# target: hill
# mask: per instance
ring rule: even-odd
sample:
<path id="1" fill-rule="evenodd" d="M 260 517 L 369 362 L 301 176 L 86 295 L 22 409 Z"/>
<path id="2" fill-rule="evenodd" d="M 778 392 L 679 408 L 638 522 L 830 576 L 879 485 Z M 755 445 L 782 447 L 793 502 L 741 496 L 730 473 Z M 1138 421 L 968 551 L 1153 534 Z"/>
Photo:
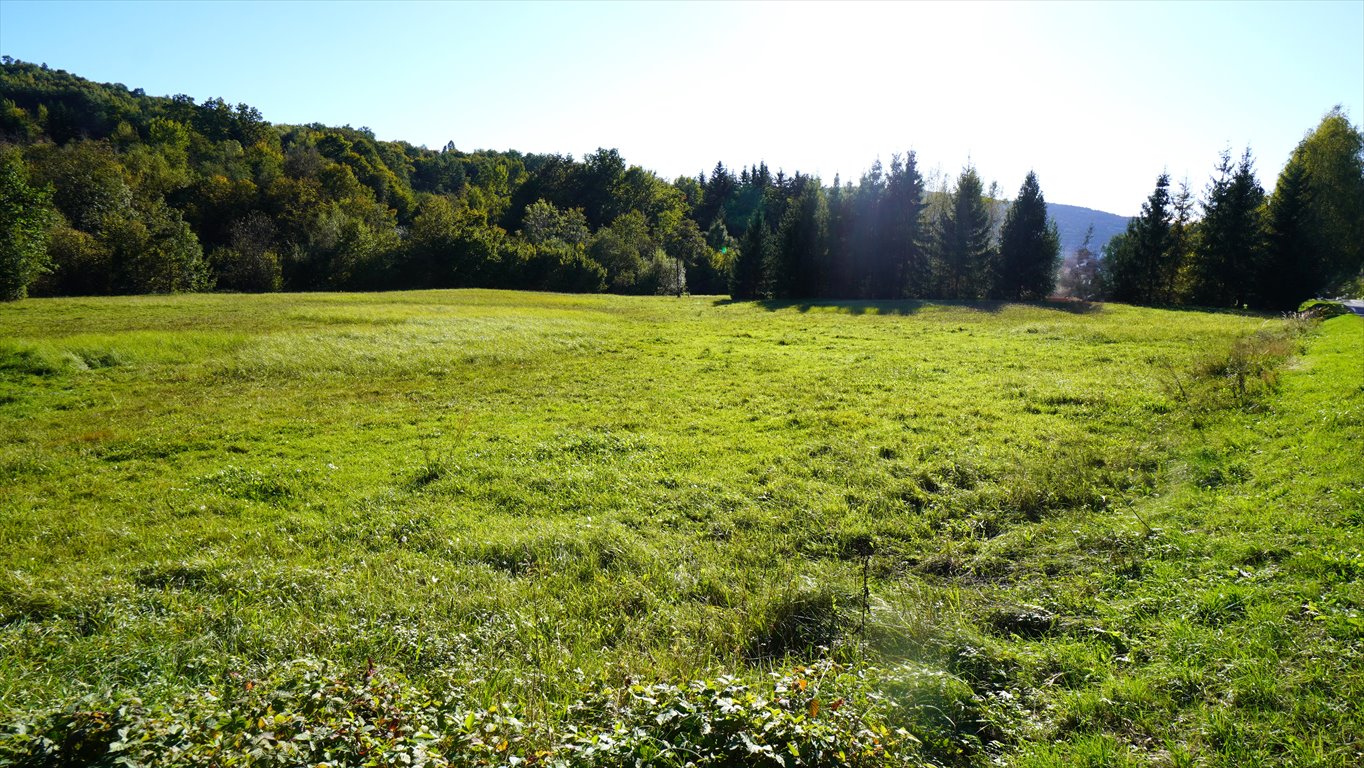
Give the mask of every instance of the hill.
<path id="1" fill-rule="evenodd" d="M 1060 235 L 1063 255 L 1074 253 L 1083 243 L 1088 227 L 1092 225 L 1095 228 L 1089 249 L 1099 255 L 1104 245 L 1115 236 L 1125 231 L 1129 218 L 1107 212 L 1076 206 L 1054 203 L 1047 203 L 1048 215 L 1056 221 Z"/>

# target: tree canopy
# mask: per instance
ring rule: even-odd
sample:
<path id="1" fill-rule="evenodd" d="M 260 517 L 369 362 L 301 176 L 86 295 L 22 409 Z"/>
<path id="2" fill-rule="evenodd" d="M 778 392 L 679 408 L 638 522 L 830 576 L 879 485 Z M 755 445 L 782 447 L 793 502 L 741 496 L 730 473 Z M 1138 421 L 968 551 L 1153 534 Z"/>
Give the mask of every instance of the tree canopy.
<path id="1" fill-rule="evenodd" d="M 729 292 L 736 298 L 904 299 L 916 298 L 1037 300 L 1055 290 L 1060 248 L 1036 174 L 1030 173 L 1009 203 L 969 165 L 951 182 L 929 188 L 913 151 L 874 161 L 855 183 L 771 170 L 762 162 L 734 170 L 719 162 L 709 172 L 670 181 L 625 160 L 616 149 L 600 148 L 583 157 L 458 149 L 453 141 L 436 150 L 378 139 L 366 128 L 271 124 L 254 108 L 217 98 L 159 97 L 7 58 L 0 65 L 0 194 L 5 232 L 0 248 L 0 295 L 48 295 L 219 290 L 242 291 L 491 287 L 644 293 Z M 1139 215 L 1097 260 L 1090 251 L 1066 269 L 1065 289 L 1130 302 L 1288 308 L 1319 291 L 1342 290 L 1364 271 L 1364 138 L 1337 107 L 1296 148 L 1271 196 L 1258 185 L 1248 151 L 1237 165 L 1224 157 L 1198 208 L 1186 185 L 1173 197 L 1164 174 Z"/>

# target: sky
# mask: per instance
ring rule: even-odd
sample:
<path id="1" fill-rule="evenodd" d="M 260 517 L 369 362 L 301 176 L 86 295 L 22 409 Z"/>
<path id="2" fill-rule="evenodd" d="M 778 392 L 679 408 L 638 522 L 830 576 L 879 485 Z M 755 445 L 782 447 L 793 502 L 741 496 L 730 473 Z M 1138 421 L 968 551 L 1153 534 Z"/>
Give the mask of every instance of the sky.
<path id="1" fill-rule="evenodd" d="M 1134 216 L 1163 171 L 1201 192 L 1223 151 L 1251 150 L 1261 182 L 1269 188 L 1295 145 L 1338 103 L 1356 125 L 1364 118 L 1364 0 L 1322 2 L 876 3 L 562 2 L 72 2 L 0 0 L 0 54 L 159 95 L 185 94 L 253 105 L 271 122 L 366 126 L 381 138 L 429 146 L 582 155 L 605 146 L 667 178 L 766 162 L 770 168 L 854 181 L 875 161 L 912 150 L 930 175 L 951 180 L 968 162 L 1010 198 L 1033 169 L 1048 200 Z"/>

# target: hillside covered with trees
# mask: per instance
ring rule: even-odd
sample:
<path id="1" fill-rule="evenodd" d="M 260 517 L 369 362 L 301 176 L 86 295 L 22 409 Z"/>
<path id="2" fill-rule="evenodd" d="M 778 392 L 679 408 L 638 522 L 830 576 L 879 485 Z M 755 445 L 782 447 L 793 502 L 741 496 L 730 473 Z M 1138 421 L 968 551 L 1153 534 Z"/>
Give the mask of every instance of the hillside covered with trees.
<path id="1" fill-rule="evenodd" d="M 574 292 L 729 294 L 737 299 L 1039 299 L 1054 291 L 1060 266 L 1060 238 L 1035 175 L 1029 174 L 1011 203 L 969 166 L 950 182 L 927 181 L 913 152 L 875 163 L 854 183 L 775 171 L 760 163 L 735 171 L 718 163 L 710 172 L 669 181 L 605 148 L 583 157 L 421 147 L 379 140 L 366 128 L 270 124 L 251 106 L 182 96 L 163 98 L 5 57 L 0 74 L 0 297 L 167 292 L 501 287 Z M 1271 196 L 1256 182 L 1248 151 L 1238 166 L 1225 157 L 1201 202 L 1186 188 L 1172 196 L 1164 176 L 1140 216 L 1095 259 L 1086 245 L 1060 282 L 1074 295 L 1142 303 L 1282 308 L 1357 280 L 1364 265 L 1360 227 L 1364 202 L 1364 138 L 1337 109 L 1297 148 Z"/>

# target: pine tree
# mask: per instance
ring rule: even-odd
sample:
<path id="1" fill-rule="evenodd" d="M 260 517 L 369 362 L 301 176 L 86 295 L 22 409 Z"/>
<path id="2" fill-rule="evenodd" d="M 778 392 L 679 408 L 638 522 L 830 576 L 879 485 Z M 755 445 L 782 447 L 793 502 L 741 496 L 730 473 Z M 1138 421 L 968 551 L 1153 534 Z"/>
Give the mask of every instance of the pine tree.
<path id="1" fill-rule="evenodd" d="M 999 281 L 995 288 L 996 295 L 1007 300 L 1037 300 L 1045 297 L 1052 291 L 1060 261 L 1060 241 L 1055 222 L 1048 219 L 1046 204 L 1035 174 L 1030 171 L 1020 189 L 1018 197 L 1006 214 L 1000 238 L 1000 258 Z"/>
<path id="2" fill-rule="evenodd" d="M 843 187 L 840 178 L 836 173 L 833 185 L 828 192 L 827 201 L 829 210 L 828 241 L 827 247 L 829 264 L 829 271 L 826 277 L 827 284 L 822 292 L 826 296 L 834 298 L 851 298 L 850 234 L 852 219 L 851 204 L 852 196 L 850 187 Z"/>
<path id="3" fill-rule="evenodd" d="M 829 267 L 827 255 L 829 210 L 826 197 L 817 179 L 798 175 L 795 181 L 796 195 L 789 205 L 783 217 L 771 268 L 766 271 L 770 284 L 771 295 L 778 297 L 794 297 L 805 298 L 828 294 L 825 289 Z"/>
<path id="4" fill-rule="evenodd" d="M 860 179 L 852 200 L 851 252 L 849 261 L 850 291 L 856 298 L 873 298 L 884 254 L 882 233 L 887 186 L 882 164 L 878 158 Z"/>
<path id="5" fill-rule="evenodd" d="M 1306 166 L 1292 157 L 1279 176 L 1274 193 L 1267 207 L 1265 257 L 1259 273 L 1259 303 L 1267 309 L 1292 310 L 1330 279 L 1325 266 L 1317 257 L 1319 252 L 1312 223 L 1312 208 Z"/>
<path id="6" fill-rule="evenodd" d="M 1140 303 L 1153 304 L 1169 303 L 1174 298 L 1166 291 L 1173 281 L 1178 266 L 1173 259 L 1174 253 L 1171 230 L 1173 219 L 1170 209 L 1169 176 L 1163 173 L 1158 177 L 1156 188 L 1143 206 L 1134 235 L 1134 245 L 1138 263 L 1140 286 Z"/>
<path id="7" fill-rule="evenodd" d="M 1204 205 L 1204 215 L 1192 270 L 1191 301 L 1205 306 L 1238 307 L 1254 301 L 1260 259 L 1263 252 L 1263 228 L 1262 209 L 1265 194 L 1253 174 L 1251 154 L 1248 149 L 1234 168 L 1227 153 L 1223 153 L 1216 178 L 1211 183 Z"/>
<path id="8" fill-rule="evenodd" d="M 1169 178 L 1167 174 L 1161 174 L 1152 193 L 1143 204 L 1140 216 L 1130 220 L 1125 232 L 1112 240 L 1105 248 L 1101 271 L 1107 296 L 1113 300 L 1137 304 L 1165 303 L 1174 300 L 1169 292 L 1179 268 L 1172 236 L 1172 219 L 1170 211 Z"/>
<path id="9" fill-rule="evenodd" d="M 991 214 L 982 183 L 974 168 L 967 166 L 958 178 L 956 187 L 939 216 L 935 236 L 935 269 L 940 297 L 951 299 L 977 299 L 985 293 L 993 253 L 991 239 Z"/>
<path id="10" fill-rule="evenodd" d="M 924 223 L 924 202 L 925 182 L 918 169 L 916 155 L 911 150 L 902 162 L 899 155 L 893 156 L 887 186 L 882 251 L 884 255 L 882 271 L 877 277 L 877 297 L 892 299 L 925 296 L 928 292 L 931 275 L 927 257 L 927 247 Z"/>
<path id="11" fill-rule="evenodd" d="M 764 212 L 761 206 L 753 213 L 738 253 L 732 264 L 730 280 L 730 294 L 734 300 L 746 300 L 757 298 L 764 278 L 763 271 L 764 263 L 771 258 L 772 246 L 772 237 L 766 223 Z"/>

